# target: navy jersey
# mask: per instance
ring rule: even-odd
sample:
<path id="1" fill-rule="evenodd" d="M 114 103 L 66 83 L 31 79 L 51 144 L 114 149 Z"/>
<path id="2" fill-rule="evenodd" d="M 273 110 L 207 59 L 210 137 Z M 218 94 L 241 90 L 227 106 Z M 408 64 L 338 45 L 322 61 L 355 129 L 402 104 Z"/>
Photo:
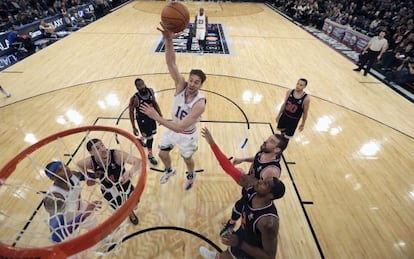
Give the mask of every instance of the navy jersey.
<path id="1" fill-rule="evenodd" d="M 108 162 L 108 166 L 107 170 L 97 162 L 96 158 L 92 156 L 93 168 L 96 175 L 100 180 L 101 187 L 101 191 L 105 199 L 109 202 L 111 207 L 115 209 L 119 208 L 126 200 L 134 189 L 134 188 L 130 180 L 128 180 L 122 184 L 120 179 L 125 171 L 125 167 L 116 163 L 115 158 L 115 150 L 110 150 L 110 158 Z"/>
<path id="2" fill-rule="evenodd" d="M 278 154 L 273 158 L 275 159 L 265 162 L 261 162 L 261 157 L 263 153 L 262 151 L 258 151 L 260 152 L 256 153 L 254 160 L 249 170 L 248 174 L 251 175 L 255 175 L 253 176 L 257 179 L 261 179 L 261 174 L 264 169 L 270 166 L 272 166 L 276 167 L 280 169 L 280 154 Z"/>
<path id="3" fill-rule="evenodd" d="M 303 93 L 303 95 L 299 98 L 298 99 L 294 97 L 294 89 L 292 89 L 286 102 L 284 111 L 284 115 L 292 119 L 296 119 L 299 120 L 302 114 L 304 109 L 303 106 L 304 101 L 307 95 L 307 93 Z"/>
<path id="4" fill-rule="evenodd" d="M 135 97 L 136 96 L 138 100 L 138 104 L 135 108 L 136 112 L 136 118 L 148 117 L 148 116 L 140 111 L 140 106 L 145 103 L 148 104 L 153 104 L 154 102 L 154 92 L 152 88 L 147 88 L 146 87 L 147 91 L 145 94 L 141 94 L 139 91 L 135 93 Z"/>
<path id="5" fill-rule="evenodd" d="M 246 190 L 245 196 L 243 197 L 245 202 L 244 207 L 242 213 L 241 230 L 244 231 L 244 240 L 250 245 L 258 247 L 263 248 L 262 240 L 261 237 L 261 233 L 257 227 L 257 223 L 261 218 L 269 216 L 274 217 L 278 219 L 277 209 L 272 201 L 267 205 L 263 207 L 259 208 L 252 208 L 252 200 L 256 193 L 256 192 L 252 186 Z"/>
<path id="6" fill-rule="evenodd" d="M 110 155 L 108 163 L 108 166 L 107 171 L 101 164 L 97 162 L 101 160 L 94 158 L 96 157 L 92 156 L 93 170 L 96 174 L 96 176 L 100 179 L 101 183 L 101 185 L 107 188 L 111 188 L 114 184 L 117 185 L 121 184 L 120 183 L 120 178 L 125 171 L 125 167 L 122 165 L 117 164 L 115 161 L 115 150 L 110 150 Z"/>

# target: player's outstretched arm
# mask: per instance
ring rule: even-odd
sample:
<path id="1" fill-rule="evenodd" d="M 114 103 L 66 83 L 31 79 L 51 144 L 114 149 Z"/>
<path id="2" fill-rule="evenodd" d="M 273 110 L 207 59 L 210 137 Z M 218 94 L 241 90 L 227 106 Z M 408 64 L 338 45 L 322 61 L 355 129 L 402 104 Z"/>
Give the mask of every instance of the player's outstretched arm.
<path id="1" fill-rule="evenodd" d="M 138 104 L 138 100 L 136 96 L 135 95 L 130 98 L 129 107 L 129 116 L 131 125 L 133 130 L 133 134 L 136 136 L 140 135 L 139 134 L 139 132 L 137 128 L 136 129 L 135 120 L 135 108 Z"/>
<path id="2" fill-rule="evenodd" d="M 87 185 L 90 186 L 94 185 L 96 183 L 95 179 L 98 178 L 99 178 L 93 170 L 92 161 L 91 162 L 91 157 L 86 157 L 86 158 L 79 160 L 76 164 L 78 169 L 83 176 L 86 181 Z"/>
<path id="3" fill-rule="evenodd" d="M 174 81 L 175 83 L 176 89 L 176 93 L 177 93 L 184 89 L 186 85 L 185 79 L 180 73 L 178 67 L 176 63 L 176 56 L 173 44 L 173 37 L 174 33 L 170 31 L 166 28 L 162 22 L 160 22 L 161 28 L 156 28 L 163 34 L 165 45 L 165 54 L 166 62 L 170 75 Z"/>
<path id="4" fill-rule="evenodd" d="M 220 165 L 226 173 L 232 177 L 240 186 L 247 187 L 251 186 L 256 181 L 254 178 L 242 173 L 241 171 L 234 166 L 231 162 L 222 152 L 214 140 L 208 129 L 205 127 L 201 129 L 201 133 L 202 135 L 210 146 Z"/>
<path id="5" fill-rule="evenodd" d="M 137 157 L 136 157 L 121 150 L 115 150 L 115 159 L 116 163 L 121 165 L 124 163 L 130 164 L 132 167 L 128 170 L 122 175 L 122 181 L 123 185 L 127 180 L 129 180 L 133 177 L 135 173 L 139 171 L 139 170 L 142 166 L 142 160 Z"/>
<path id="6" fill-rule="evenodd" d="M 234 165 L 240 164 L 244 162 L 248 162 L 250 163 L 254 162 L 254 158 L 255 158 L 253 155 L 252 157 L 242 158 L 234 158 L 233 162 L 233 166 Z"/>
<path id="7" fill-rule="evenodd" d="M 153 100 L 152 99 L 152 104 L 154 108 L 162 118 L 163 116 L 161 110 L 155 96 L 154 91 L 151 87 L 150 90 L 152 92 Z"/>
<path id="8" fill-rule="evenodd" d="M 310 105 L 310 96 L 308 95 L 305 99 L 303 105 L 303 112 L 301 124 L 299 126 L 299 131 L 302 131 L 304 129 L 305 125 L 308 115 L 308 113 Z"/>
<path id="9" fill-rule="evenodd" d="M 190 113 L 183 119 L 177 122 L 171 121 L 164 118 L 157 112 L 153 106 L 146 104 L 142 104 L 139 110 L 149 117 L 157 121 L 161 125 L 166 127 L 175 132 L 181 132 L 190 126 L 198 122 L 198 120 L 201 115 L 205 110 L 205 100 L 200 100 L 193 106 Z"/>
<path id="10" fill-rule="evenodd" d="M 289 96 L 291 90 L 288 90 L 285 95 L 285 98 L 283 103 L 280 108 L 278 113 L 275 119 L 275 120 L 277 124 L 281 116 L 282 115 L 286 105 L 287 100 Z"/>

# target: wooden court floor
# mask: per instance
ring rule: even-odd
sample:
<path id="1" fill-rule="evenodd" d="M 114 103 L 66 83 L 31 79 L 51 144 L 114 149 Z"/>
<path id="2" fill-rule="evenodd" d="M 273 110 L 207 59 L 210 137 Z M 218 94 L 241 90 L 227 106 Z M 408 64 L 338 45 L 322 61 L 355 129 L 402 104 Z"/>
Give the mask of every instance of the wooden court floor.
<path id="1" fill-rule="evenodd" d="M 231 51 L 231 55 L 213 55 L 183 54 L 177 55 L 177 62 L 181 72 L 186 75 L 193 68 L 201 68 L 209 75 L 202 90 L 207 99 L 207 108 L 199 125 L 209 128 L 227 156 L 241 157 L 254 155 L 262 143 L 275 129 L 274 118 L 288 89 L 294 87 L 298 78 L 304 77 L 310 81 L 306 90 L 312 97 L 310 112 L 304 131 L 296 133 L 284 154 L 281 177 L 288 189 L 284 198 L 275 202 L 281 218 L 277 258 L 307 259 L 312 258 L 414 258 L 414 124 L 414 106 L 373 77 L 352 72 L 354 65 L 350 61 L 263 4 L 249 3 L 185 2 L 193 17 L 200 6 L 204 7 L 210 22 L 223 24 Z M 0 73 L 0 84 L 13 94 L 10 98 L 0 97 L 1 152 L 0 165 L 4 165 L 16 154 L 36 141 L 56 132 L 79 126 L 92 125 L 114 126 L 131 131 L 126 110 L 130 96 L 135 92 L 134 79 L 141 76 L 157 93 L 157 98 L 165 117 L 169 114 L 174 87 L 168 73 L 163 54 L 153 52 L 160 39 L 160 34 L 156 29 L 164 2 L 135 1 L 46 48 Z M 141 220 L 138 226 L 128 226 L 129 234 L 162 225 L 194 231 L 225 250 L 218 237 L 218 232 L 229 216 L 233 203 L 240 196 L 240 188 L 221 171 L 204 140 L 200 138 L 198 151 L 195 156 L 196 167 L 205 171 L 197 176 L 196 184 L 189 192 L 184 191 L 184 165 L 176 150 L 171 154 L 178 173 L 165 185 L 159 185 L 160 172 L 148 169 L 148 178 L 137 213 Z M 135 236 L 124 242 L 119 258 L 199 258 L 198 247 L 202 245 L 212 248 L 206 241 L 194 235 L 178 230 L 156 230 Z M 27 184 L 40 180 L 26 174 Z M 21 214 L 20 208 L 16 207 L 7 213 Z M 164 129 L 160 127 L 155 139 L 155 145 Z M 0 225 L 8 225 L 7 218 L 0 217 Z M 242 148 L 243 141 L 247 138 L 247 144 Z"/>

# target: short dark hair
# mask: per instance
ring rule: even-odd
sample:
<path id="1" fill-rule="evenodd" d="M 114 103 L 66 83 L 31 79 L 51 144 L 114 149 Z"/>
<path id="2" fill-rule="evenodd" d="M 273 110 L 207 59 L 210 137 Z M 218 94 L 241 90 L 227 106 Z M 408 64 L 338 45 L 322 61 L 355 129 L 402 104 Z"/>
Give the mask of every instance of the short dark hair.
<path id="1" fill-rule="evenodd" d="M 205 83 L 204 82 L 206 79 L 206 74 L 201 70 L 198 69 L 194 69 L 190 71 L 190 75 L 196 75 L 200 77 L 201 81 L 201 83 Z"/>
<path id="2" fill-rule="evenodd" d="M 306 86 L 308 84 L 308 80 L 304 78 L 300 78 L 299 80 L 304 82 Z"/>
<path id="3" fill-rule="evenodd" d="M 273 177 L 273 185 L 271 189 L 271 193 L 273 194 L 273 199 L 279 199 L 283 197 L 285 193 L 285 186 L 283 182 L 276 177 Z"/>
<path id="4" fill-rule="evenodd" d="M 144 81 L 140 78 L 135 79 L 135 82 L 134 83 L 136 87 L 138 83 Z"/>
<path id="5" fill-rule="evenodd" d="M 281 150 L 282 153 L 286 148 L 288 143 L 288 141 L 283 135 L 279 134 L 274 134 L 274 135 L 279 141 L 278 145 L 276 146 L 279 147 Z"/>
<path id="6" fill-rule="evenodd" d="M 86 149 L 89 151 L 90 151 L 92 150 L 92 146 L 96 143 L 102 141 L 99 139 L 95 138 L 90 140 L 89 140 L 86 145 Z"/>

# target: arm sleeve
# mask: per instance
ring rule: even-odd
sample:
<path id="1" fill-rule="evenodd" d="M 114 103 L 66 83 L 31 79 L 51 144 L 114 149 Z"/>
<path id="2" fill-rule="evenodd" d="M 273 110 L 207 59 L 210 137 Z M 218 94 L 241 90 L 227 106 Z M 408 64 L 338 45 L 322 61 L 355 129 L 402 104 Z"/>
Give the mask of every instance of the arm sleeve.
<path id="1" fill-rule="evenodd" d="M 216 158 L 219 162 L 220 165 L 226 173 L 232 177 L 237 183 L 239 183 L 242 176 L 242 174 L 229 160 L 222 152 L 218 146 L 216 145 L 218 144 L 214 144 L 210 146 Z"/>

